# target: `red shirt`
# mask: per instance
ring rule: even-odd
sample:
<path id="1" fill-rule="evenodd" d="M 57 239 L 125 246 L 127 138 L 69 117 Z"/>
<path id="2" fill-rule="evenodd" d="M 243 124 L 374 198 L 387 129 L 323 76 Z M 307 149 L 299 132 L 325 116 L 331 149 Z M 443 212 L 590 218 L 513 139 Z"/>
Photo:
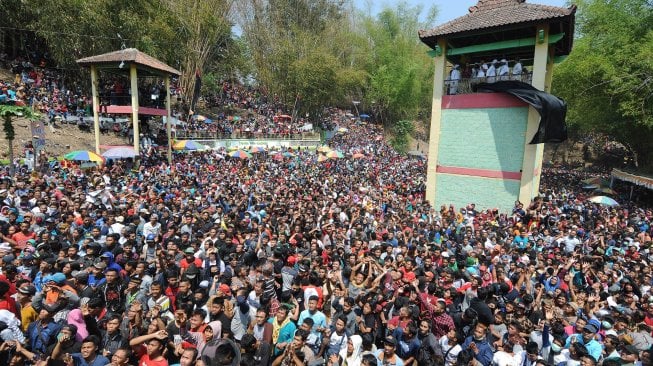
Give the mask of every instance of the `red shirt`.
<path id="1" fill-rule="evenodd" d="M 187 269 L 190 265 L 190 264 L 186 258 L 183 258 L 180 262 L 180 267 L 183 269 Z M 195 267 L 199 269 L 202 268 L 202 260 L 198 258 L 195 258 L 193 262 L 191 262 L 195 264 Z"/>
<path id="2" fill-rule="evenodd" d="M 21 231 L 14 233 L 11 239 L 15 241 L 16 241 L 16 248 L 23 250 L 27 245 L 27 241 L 30 239 L 35 239 L 37 235 L 33 232 L 26 234 L 25 234 Z"/>
<path id="3" fill-rule="evenodd" d="M 168 362 L 165 357 L 160 356 L 160 360 L 151 360 L 149 356 L 150 355 L 145 354 L 140 358 L 138 366 L 169 366 Z"/>

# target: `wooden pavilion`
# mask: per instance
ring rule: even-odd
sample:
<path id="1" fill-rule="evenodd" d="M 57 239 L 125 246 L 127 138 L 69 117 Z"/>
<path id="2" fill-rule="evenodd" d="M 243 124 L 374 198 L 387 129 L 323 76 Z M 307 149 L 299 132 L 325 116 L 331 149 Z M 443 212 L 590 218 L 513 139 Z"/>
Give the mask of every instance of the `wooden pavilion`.
<path id="1" fill-rule="evenodd" d="M 115 99 L 111 99 L 110 105 L 103 107 L 104 111 L 109 114 L 131 114 L 133 126 L 134 149 L 138 157 L 140 148 L 139 115 L 166 116 L 166 126 L 168 142 L 168 159 L 170 164 L 172 157 L 172 142 L 171 138 L 170 81 L 171 77 L 181 75 L 180 71 L 134 48 L 128 48 L 99 55 L 87 57 L 76 61 L 80 66 L 89 67 L 91 72 L 91 77 L 95 142 L 96 153 L 100 154 L 100 134 L 99 117 L 101 105 L 98 91 L 99 83 L 99 71 L 120 75 L 127 76 L 130 82 L 130 89 L 131 105 L 113 105 Z M 138 77 L 158 77 L 164 79 L 165 87 L 165 109 L 139 106 Z"/>

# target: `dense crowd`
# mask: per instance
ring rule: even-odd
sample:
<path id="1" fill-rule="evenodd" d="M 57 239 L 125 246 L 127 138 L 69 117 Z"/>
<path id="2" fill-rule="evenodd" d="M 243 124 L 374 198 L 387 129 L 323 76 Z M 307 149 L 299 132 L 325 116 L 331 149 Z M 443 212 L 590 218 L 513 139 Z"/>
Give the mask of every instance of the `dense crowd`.
<path id="1" fill-rule="evenodd" d="M 614 207 L 591 204 L 581 189 L 585 172 L 561 168 L 545 170 L 540 197 L 529 203 L 516 203 L 512 213 L 477 207 L 432 206 L 424 200 L 425 162 L 401 156 L 385 143 L 382 129 L 374 124 L 355 123 L 336 110 L 331 118 L 347 130 L 330 140 L 329 145 L 346 153 L 347 158 L 319 161 L 314 151 L 298 150 L 277 159 L 262 152 L 251 159 L 224 159 L 218 151 L 177 154 L 171 167 L 157 150 L 148 150 L 139 168 L 128 169 L 119 161 L 93 172 L 60 166 L 41 174 L 3 174 L 0 183 L 0 220 L 2 268 L 0 279 L 0 357 L 11 365 L 112 366 L 219 365 L 483 365 L 651 365 L 653 313 L 650 260 L 652 210 L 629 203 Z"/>

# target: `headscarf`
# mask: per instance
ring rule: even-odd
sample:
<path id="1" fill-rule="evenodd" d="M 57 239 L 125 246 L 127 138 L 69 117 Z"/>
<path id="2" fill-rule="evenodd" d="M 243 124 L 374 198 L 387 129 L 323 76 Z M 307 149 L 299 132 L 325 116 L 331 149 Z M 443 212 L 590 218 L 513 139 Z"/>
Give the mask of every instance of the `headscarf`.
<path id="1" fill-rule="evenodd" d="M 358 335 L 353 335 L 348 338 L 352 341 L 353 349 L 351 356 L 348 356 L 348 347 L 340 351 L 340 355 L 343 360 L 343 366 L 360 366 L 362 361 L 361 355 L 362 337 Z"/>
<path id="2" fill-rule="evenodd" d="M 210 327 L 212 329 L 213 333 L 213 339 L 217 339 L 221 338 L 222 334 L 222 333 L 221 329 L 222 325 L 220 321 L 213 321 L 209 323 L 208 322 L 208 327 Z"/>
<path id="3" fill-rule="evenodd" d="M 80 309 L 72 309 L 68 314 L 67 320 L 68 324 L 76 325 L 77 329 L 77 332 L 75 336 L 75 339 L 80 342 L 84 339 L 89 335 L 83 316 Z"/>

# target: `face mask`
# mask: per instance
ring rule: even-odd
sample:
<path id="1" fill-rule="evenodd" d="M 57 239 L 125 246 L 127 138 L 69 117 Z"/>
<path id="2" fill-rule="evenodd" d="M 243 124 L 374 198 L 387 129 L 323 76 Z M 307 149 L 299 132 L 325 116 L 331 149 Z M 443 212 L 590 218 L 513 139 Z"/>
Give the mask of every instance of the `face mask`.
<path id="1" fill-rule="evenodd" d="M 555 353 L 560 353 L 562 349 L 562 347 L 554 343 L 552 344 L 551 345 L 551 350 Z"/>

